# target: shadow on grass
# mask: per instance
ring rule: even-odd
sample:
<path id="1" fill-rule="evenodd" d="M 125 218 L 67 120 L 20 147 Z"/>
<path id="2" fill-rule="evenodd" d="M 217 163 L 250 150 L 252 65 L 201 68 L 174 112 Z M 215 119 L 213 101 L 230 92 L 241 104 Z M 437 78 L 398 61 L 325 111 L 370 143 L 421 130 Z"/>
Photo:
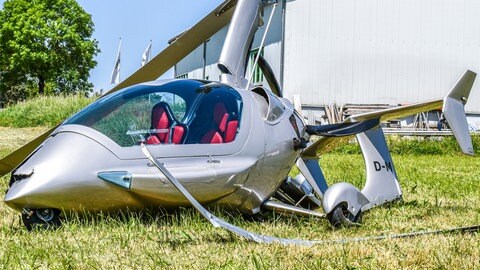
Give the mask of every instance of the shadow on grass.
<path id="1" fill-rule="evenodd" d="M 57 227 L 49 227 L 45 229 L 34 229 L 33 233 L 66 232 L 76 232 L 80 230 L 91 231 L 91 230 L 122 231 L 134 232 L 136 230 L 158 231 L 155 241 L 175 246 L 186 244 L 195 244 L 200 242 L 198 231 L 206 233 L 200 236 L 202 241 L 209 241 L 217 243 L 230 243 L 242 238 L 223 230 L 217 230 L 202 216 L 194 208 L 184 207 L 175 209 L 145 209 L 141 211 L 120 211 L 107 213 L 103 212 L 75 212 L 63 213 L 61 217 L 61 225 Z M 246 215 L 236 210 L 228 211 L 217 207 L 209 210 L 215 215 L 236 226 L 259 233 L 265 229 L 280 228 L 284 230 L 294 231 L 302 228 L 315 226 L 317 230 L 331 230 L 327 220 L 314 217 L 308 217 L 268 212 L 252 216 Z M 10 234 L 28 234 L 20 220 L 18 224 L 13 222 L 11 228 L 6 228 Z"/>

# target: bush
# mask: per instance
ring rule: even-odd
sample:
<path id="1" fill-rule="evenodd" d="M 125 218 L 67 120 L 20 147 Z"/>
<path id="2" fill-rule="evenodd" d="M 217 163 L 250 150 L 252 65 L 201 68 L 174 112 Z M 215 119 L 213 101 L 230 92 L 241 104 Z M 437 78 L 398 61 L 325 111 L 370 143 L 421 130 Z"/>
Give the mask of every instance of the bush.
<path id="1" fill-rule="evenodd" d="M 18 103 L 12 106 L 6 108 L 0 112 L 0 126 L 9 127 L 26 127 L 47 126 L 52 127 L 60 123 L 68 117 L 80 110 L 93 101 L 95 98 L 87 98 L 80 95 L 74 96 L 45 96 L 39 97 L 23 102 Z"/>

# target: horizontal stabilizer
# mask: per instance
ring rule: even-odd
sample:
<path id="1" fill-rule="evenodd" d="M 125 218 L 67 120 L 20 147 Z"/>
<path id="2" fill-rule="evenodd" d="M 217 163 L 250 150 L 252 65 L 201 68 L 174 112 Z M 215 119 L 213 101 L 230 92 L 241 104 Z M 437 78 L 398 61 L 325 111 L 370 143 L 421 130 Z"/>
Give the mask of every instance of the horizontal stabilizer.
<path id="1" fill-rule="evenodd" d="M 391 108 L 353 115 L 344 120 L 340 125 L 344 125 L 348 123 L 359 123 L 375 119 L 379 119 L 382 122 L 405 117 L 427 111 L 439 109 L 443 106 L 443 111 L 448 123 L 454 134 L 462 150 L 465 154 L 472 155 L 474 154 L 471 138 L 469 132 L 464 108 L 476 77 L 476 73 L 467 69 L 444 99 L 441 98 L 429 101 L 416 103 L 404 106 L 400 106 Z M 342 140 L 336 137 L 322 135 L 324 136 L 311 144 L 302 152 L 302 157 L 309 158 L 313 158 L 321 153 L 328 151 L 349 140 Z"/>

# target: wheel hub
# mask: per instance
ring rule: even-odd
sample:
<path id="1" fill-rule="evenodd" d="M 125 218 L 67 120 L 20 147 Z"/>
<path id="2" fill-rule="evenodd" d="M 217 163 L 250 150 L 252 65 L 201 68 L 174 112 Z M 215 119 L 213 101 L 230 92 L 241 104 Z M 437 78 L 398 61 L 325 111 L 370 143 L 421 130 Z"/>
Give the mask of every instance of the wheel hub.
<path id="1" fill-rule="evenodd" d="M 55 215 L 54 211 L 51 209 L 38 209 L 40 210 L 36 210 L 35 212 L 38 218 L 45 222 L 49 222 L 49 221 L 53 220 L 53 219 Z"/>

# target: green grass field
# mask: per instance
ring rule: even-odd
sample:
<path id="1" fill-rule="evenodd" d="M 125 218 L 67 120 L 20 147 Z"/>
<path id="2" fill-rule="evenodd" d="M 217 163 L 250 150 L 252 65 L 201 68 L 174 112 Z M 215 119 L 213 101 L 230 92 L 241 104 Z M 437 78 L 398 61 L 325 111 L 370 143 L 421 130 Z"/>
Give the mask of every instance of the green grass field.
<path id="1" fill-rule="evenodd" d="M 21 223 L 19 215 L 0 202 L 0 269 L 219 269 L 397 269 L 401 268 L 466 269 L 480 269 L 480 237 L 479 233 L 463 234 L 431 235 L 414 238 L 339 244 L 328 244 L 309 247 L 255 244 L 220 229 L 214 228 L 192 209 L 183 209 L 173 212 L 128 213 L 120 216 L 91 216 L 84 218 L 71 217 L 57 230 L 27 232 Z M 468 157 L 450 153 L 438 155 L 420 155 L 394 154 L 393 158 L 404 193 L 404 201 L 384 207 L 376 208 L 364 214 L 363 225 L 357 228 L 332 229 L 326 220 L 271 214 L 262 222 L 245 220 L 240 214 L 215 209 L 215 214 L 241 227 L 254 232 L 282 237 L 327 240 L 390 234 L 480 224 L 480 157 Z M 363 159 L 356 151 L 346 155 L 338 151 L 324 156 L 321 160 L 327 178 L 333 182 L 348 181 L 360 185 L 365 177 Z M 0 158 L 47 128 L 0 128 Z M 0 194 L 4 194 L 7 187 L 8 177 L 0 177 Z"/>

